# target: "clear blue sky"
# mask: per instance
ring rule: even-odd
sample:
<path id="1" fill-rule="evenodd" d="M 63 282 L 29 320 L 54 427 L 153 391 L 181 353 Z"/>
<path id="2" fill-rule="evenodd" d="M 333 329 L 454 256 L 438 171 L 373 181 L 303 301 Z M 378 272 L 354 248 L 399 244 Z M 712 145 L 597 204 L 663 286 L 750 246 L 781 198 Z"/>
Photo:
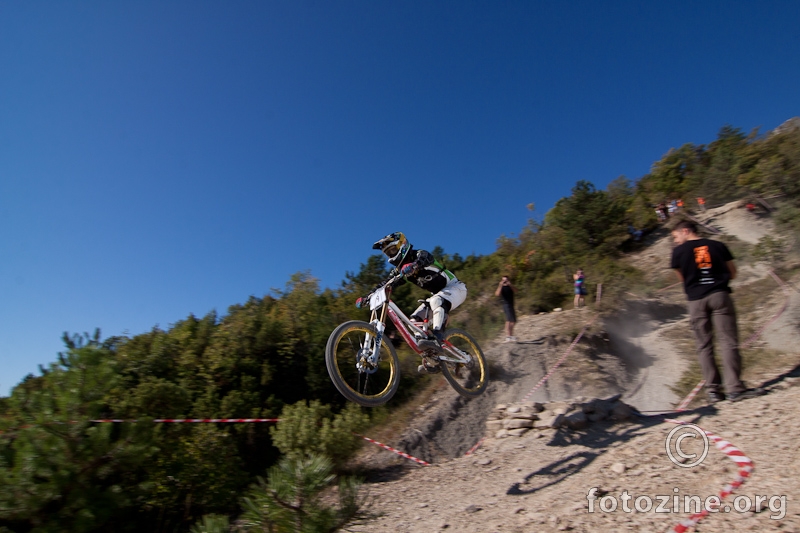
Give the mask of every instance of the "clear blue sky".
<path id="1" fill-rule="evenodd" d="M 449 253 L 491 253 L 499 235 L 517 233 L 531 216 L 524 206 L 534 201 L 540 217 L 581 178 L 601 188 L 619 175 L 640 178 L 668 149 L 688 142 L 709 143 L 723 125 L 767 130 L 800 113 L 800 1 L 659 2 L 276 1 L 192 2 L 5 2 L 0 5 L 0 394 L 57 356 L 61 333 L 102 330 L 103 336 L 139 333 L 234 304 L 284 286 L 292 273 L 308 269 L 325 286 L 334 286 L 367 259 L 372 241 L 401 229 L 420 247 L 442 246 Z"/>

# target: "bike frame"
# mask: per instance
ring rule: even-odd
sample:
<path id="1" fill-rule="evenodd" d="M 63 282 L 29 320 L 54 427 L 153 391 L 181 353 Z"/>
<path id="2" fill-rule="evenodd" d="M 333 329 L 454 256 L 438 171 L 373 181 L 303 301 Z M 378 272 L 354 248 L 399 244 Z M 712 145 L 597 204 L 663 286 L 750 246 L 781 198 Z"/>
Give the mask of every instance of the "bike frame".
<path id="1" fill-rule="evenodd" d="M 385 323 L 387 315 L 410 348 L 419 355 L 423 355 L 423 350 L 419 348 L 415 334 L 419 335 L 423 338 L 427 337 L 428 319 L 421 323 L 410 320 L 389 297 L 388 282 L 386 286 L 381 287 L 370 296 L 370 307 L 371 311 L 370 324 L 374 325 L 377 331 L 375 353 L 379 353 L 385 327 Z M 440 361 L 466 364 L 471 361 L 471 356 L 461 351 L 445 339 L 442 344 L 444 352 L 435 357 Z"/>

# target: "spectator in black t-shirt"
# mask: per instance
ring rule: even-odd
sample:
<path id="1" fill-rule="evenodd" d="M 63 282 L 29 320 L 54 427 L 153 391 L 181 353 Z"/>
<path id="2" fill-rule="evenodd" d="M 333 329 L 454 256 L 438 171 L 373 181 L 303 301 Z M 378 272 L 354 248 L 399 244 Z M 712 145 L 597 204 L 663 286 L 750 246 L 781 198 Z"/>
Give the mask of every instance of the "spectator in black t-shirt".
<path id="1" fill-rule="evenodd" d="M 516 317 L 514 307 L 514 299 L 515 289 L 507 276 L 503 276 L 494 294 L 500 297 L 502 302 L 506 320 L 505 328 L 506 332 L 506 338 L 505 342 L 513 342 L 517 340 L 513 335 L 513 331 L 516 321 Z"/>
<path id="2" fill-rule="evenodd" d="M 741 366 L 735 308 L 730 295 L 729 281 L 735 278 L 737 272 L 732 255 L 725 244 L 698 236 L 695 224 L 687 219 L 675 225 L 672 234 L 676 246 L 672 252 L 671 266 L 683 282 L 688 301 L 691 325 L 695 336 L 699 359 L 709 398 L 713 403 L 725 399 L 720 387 L 722 382 L 714 357 L 713 331 L 716 330 L 722 359 L 725 393 L 731 402 L 764 394 L 763 389 L 747 389 L 740 379 Z"/>

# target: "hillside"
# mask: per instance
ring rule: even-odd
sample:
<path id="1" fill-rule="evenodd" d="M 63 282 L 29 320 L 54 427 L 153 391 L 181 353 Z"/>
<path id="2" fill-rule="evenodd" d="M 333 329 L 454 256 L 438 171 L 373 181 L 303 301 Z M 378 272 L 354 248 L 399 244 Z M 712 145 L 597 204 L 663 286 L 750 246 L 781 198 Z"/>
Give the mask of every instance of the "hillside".
<path id="1" fill-rule="evenodd" d="M 28 375 L 0 405 L 0 530 L 185 531 L 214 514 L 235 521 L 244 514 L 243 497 L 254 492 L 266 501 L 258 519 L 274 526 L 288 510 L 257 482 L 274 476 L 276 466 L 297 465 L 300 457 L 323 456 L 335 462 L 335 473 L 365 473 L 370 482 L 392 479 L 412 493 L 431 489 L 416 478 L 415 465 L 371 445 L 359 451 L 351 433 L 365 434 L 440 466 L 456 461 L 486 436 L 479 453 L 498 453 L 521 444 L 535 451 L 537 465 L 561 442 L 579 439 L 587 418 L 604 423 L 606 410 L 623 416 L 628 408 L 616 402 L 598 410 L 591 399 L 617 395 L 644 413 L 670 409 L 700 380 L 683 295 L 667 265 L 671 244 L 666 226 L 658 220 L 666 205 L 682 197 L 690 211 L 701 196 L 707 209 L 696 215 L 733 250 L 741 274 L 734 285 L 747 379 L 757 383 L 794 366 L 800 340 L 795 295 L 789 303 L 766 264 L 797 284 L 800 223 L 800 128 L 760 135 L 725 126 L 709 145 L 684 144 L 653 163 L 650 173 L 634 181 L 621 175 L 601 190 L 583 178 L 542 217 L 533 216 L 518 233 L 500 237 L 492 255 L 463 257 L 434 246 L 431 251 L 468 286 L 470 297 L 453 313 L 451 326 L 465 328 L 484 344 L 492 378 L 487 394 L 467 403 L 437 377 L 416 375 L 417 356 L 402 350 L 399 392 L 383 407 L 364 410 L 346 400 L 331 383 L 324 359 L 330 333 L 342 322 L 368 319 L 368 311 L 352 305 L 389 275 L 385 258 L 373 253 L 337 287 L 324 289 L 308 270 L 291 275 L 284 288 L 230 306 L 223 315 L 214 311 L 132 336 L 102 338 L 100 333 L 64 334 L 65 351 L 36 375 Z M 517 288 L 518 344 L 500 343 L 503 314 L 493 294 L 501 276 L 509 275 Z M 586 269 L 590 309 L 571 310 L 572 273 L 581 266 Z M 528 445 L 497 431 L 501 426 L 516 436 L 535 423 L 559 426 L 557 433 Z M 391 297 L 403 310 L 413 309 L 424 293 L 410 283 L 395 289 Z M 399 520 L 414 511 L 415 497 L 393 514 L 377 502 L 374 511 Z M 490 499 L 473 477 L 456 491 Z M 534 405 L 517 405 L 523 398 L 531 402 L 574 400 L 542 407 L 547 414 L 533 413 Z M 151 420 L 196 419 L 204 423 L 152 424 Z M 492 507 L 510 512 L 511 499 L 497 498 Z M 560 429 L 558 416 L 565 417 L 578 434 Z M 601 284 L 603 297 L 599 306 L 594 297 Z M 744 202 L 756 202 L 754 213 L 743 207 Z M 497 410 L 504 404 L 520 411 Z M 602 431 L 626 430 L 625 424 Z"/>
<path id="2" fill-rule="evenodd" d="M 361 460 L 373 470 L 368 499 L 374 518 L 350 531 L 418 531 L 501 532 L 543 530 L 597 531 L 602 528 L 663 531 L 688 515 L 682 512 L 666 514 L 587 511 L 587 492 L 592 486 L 617 497 L 624 490 L 635 497 L 668 494 L 711 496 L 737 475 L 734 463 L 713 448 L 702 465 L 689 470 L 671 464 L 663 449 L 666 435 L 674 426 L 652 412 L 671 409 L 698 379 L 683 293 L 679 286 L 658 291 L 672 283 L 665 270 L 671 245 L 667 234 L 656 235 L 646 248 L 625 258 L 646 272 L 653 291 L 649 295 L 630 293 L 621 311 L 600 313 L 566 360 L 528 400 L 540 402 L 622 394 L 622 400 L 642 411 L 642 416 L 619 422 L 600 421 L 578 430 L 564 428 L 528 431 L 521 437 L 496 438 L 486 423 L 498 404 L 519 403 L 568 348 L 578 331 L 596 317 L 593 309 L 572 310 L 519 317 L 517 344 L 504 344 L 498 339 L 484 347 L 492 369 L 492 386 L 482 398 L 463 401 L 442 382 L 430 399 L 415 412 L 413 423 L 390 444 L 434 464 L 423 468 L 377 448 L 366 450 Z M 681 417 L 731 441 L 755 462 L 755 472 L 735 495 L 797 495 L 800 484 L 795 474 L 800 467 L 800 455 L 786 452 L 800 436 L 800 423 L 791 416 L 800 397 L 800 295 L 793 291 L 786 310 L 745 353 L 745 380 L 768 386 L 769 395 L 735 404 L 706 405 L 702 393 Z M 744 257 L 738 260 L 743 274 L 733 287 L 739 309 L 742 342 L 778 312 L 788 297 L 768 275 L 764 266 Z M 726 234 L 720 237 L 753 243 L 773 229 L 769 219 L 754 223 L 736 202 L 706 212 L 701 221 Z M 783 520 L 770 520 L 769 508 L 761 512 L 732 513 L 709 516 L 700 523 L 703 531 L 780 529 L 784 531 L 800 530 L 800 515 L 791 507 Z M 484 436 L 488 437 L 471 457 L 463 455 Z M 796 288 L 800 278 L 796 273 L 787 281 Z"/>

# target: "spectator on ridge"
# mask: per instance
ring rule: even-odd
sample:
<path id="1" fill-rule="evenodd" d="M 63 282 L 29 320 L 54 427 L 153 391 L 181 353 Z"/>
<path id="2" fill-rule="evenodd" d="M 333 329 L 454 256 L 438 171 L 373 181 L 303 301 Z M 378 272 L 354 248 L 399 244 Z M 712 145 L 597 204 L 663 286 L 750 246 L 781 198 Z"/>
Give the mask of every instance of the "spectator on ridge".
<path id="1" fill-rule="evenodd" d="M 574 307 L 577 308 L 583 307 L 585 304 L 585 296 L 587 293 L 585 286 L 585 277 L 583 269 L 579 268 L 575 274 L 573 274 L 574 286 Z"/>
<path id="2" fill-rule="evenodd" d="M 505 342 L 513 342 L 517 340 L 513 335 L 513 330 L 516 322 L 516 318 L 514 306 L 514 295 L 516 290 L 511 283 L 507 275 L 502 277 L 494 294 L 501 298 L 504 312 L 506 320 L 505 325 L 506 337 Z"/>

